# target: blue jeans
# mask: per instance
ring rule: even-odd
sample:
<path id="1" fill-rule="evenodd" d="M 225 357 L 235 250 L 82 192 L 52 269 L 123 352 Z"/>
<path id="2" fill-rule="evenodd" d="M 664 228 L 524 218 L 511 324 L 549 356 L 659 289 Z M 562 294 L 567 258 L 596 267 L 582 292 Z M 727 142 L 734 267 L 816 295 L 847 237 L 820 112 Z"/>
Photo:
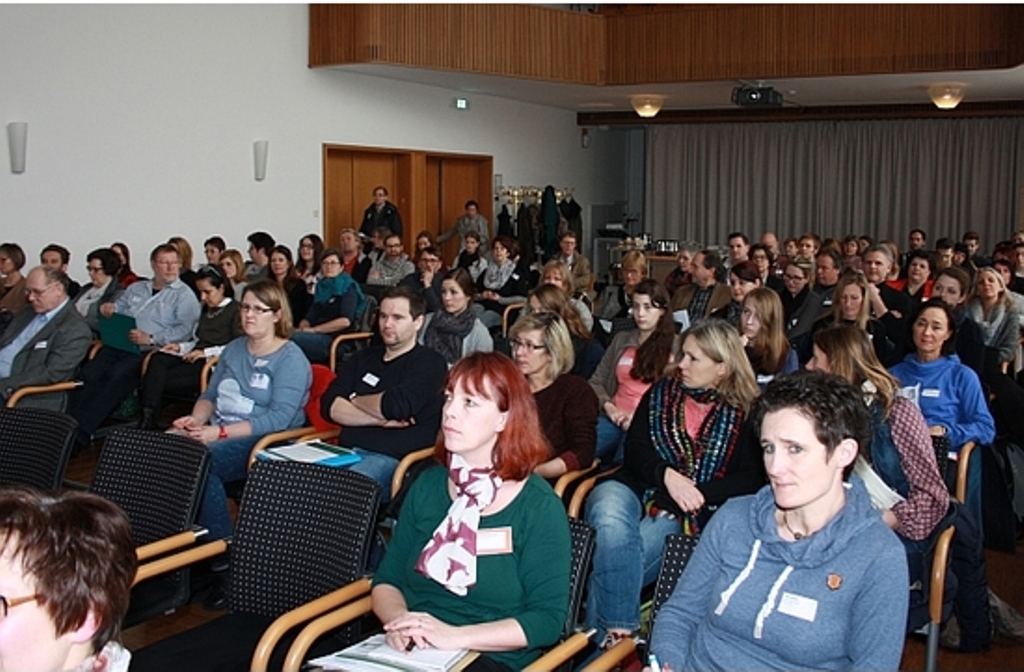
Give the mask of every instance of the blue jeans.
<path id="1" fill-rule="evenodd" d="M 362 457 L 361 461 L 347 467 L 352 471 L 372 478 L 381 485 L 381 503 L 390 501 L 391 491 L 391 481 L 394 473 L 399 463 L 397 459 L 388 455 L 363 449 L 358 447 L 353 447 L 354 451 Z"/>
<path id="2" fill-rule="evenodd" d="M 246 478 L 248 470 L 248 459 L 252 448 L 263 436 L 247 436 L 221 440 L 208 444 L 211 455 L 211 464 L 198 515 L 198 524 L 209 530 L 208 539 L 219 539 L 231 536 L 233 532 L 233 526 L 229 511 L 224 483 L 242 480 Z"/>
<path id="3" fill-rule="evenodd" d="M 656 581 L 666 536 L 681 532 L 680 522 L 667 517 L 645 516 L 641 501 L 629 487 L 617 481 L 606 481 L 595 488 L 586 501 L 586 521 L 596 529 L 596 543 L 593 561 L 593 570 L 588 581 L 586 609 L 586 625 L 598 628 L 598 643 L 602 640 L 606 631 L 613 628 L 634 631 L 640 626 L 640 598 L 642 588 Z"/>
<path id="4" fill-rule="evenodd" d="M 309 332 L 296 331 L 292 333 L 291 340 L 297 344 L 303 351 L 310 363 L 328 364 L 330 356 L 330 347 L 337 334 L 325 334 Z"/>
<path id="5" fill-rule="evenodd" d="M 600 461 L 602 466 L 608 467 L 621 464 L 623 460 L 625 439 L 627 432 L 610 420 L 608 416 L 602 412 L 599 417 L 596 429 L 596 444 L 595 455 Z"/>

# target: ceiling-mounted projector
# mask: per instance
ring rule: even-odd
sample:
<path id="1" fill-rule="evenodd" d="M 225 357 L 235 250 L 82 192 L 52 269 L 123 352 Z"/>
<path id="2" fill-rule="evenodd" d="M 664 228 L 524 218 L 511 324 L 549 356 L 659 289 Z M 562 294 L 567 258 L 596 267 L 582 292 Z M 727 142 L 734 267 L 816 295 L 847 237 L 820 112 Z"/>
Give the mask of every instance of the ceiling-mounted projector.
<path id="1" fill-rule="evenodd" d="M 732 102 L 741 107 L 782 107 L 784 102 L 783 95 L 771 87 L 756 87 L 744 85 L 734 88 L 732 94 Z"/>

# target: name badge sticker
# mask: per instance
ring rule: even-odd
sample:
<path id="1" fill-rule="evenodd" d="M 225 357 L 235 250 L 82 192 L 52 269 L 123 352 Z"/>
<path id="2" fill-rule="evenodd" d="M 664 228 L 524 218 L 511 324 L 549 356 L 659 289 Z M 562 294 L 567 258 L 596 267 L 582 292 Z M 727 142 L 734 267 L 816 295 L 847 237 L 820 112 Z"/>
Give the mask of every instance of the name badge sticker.
<path id="1" fill-rule="evenodd" d="M 512 531 L 511 527 L 498 527 L 500 528 L 482 529 L 479 530 L 477 536 L 477 555 L 498 555 L 511 553 L 513 549 L 512 540 Z"/>
<path id="2" fill-rule="evenodd" d="M 787 592 L 784 592 L 779 603 L 778 611 L 785 614 L 810 622 L 815 621 L 818 604 L 817 600 Z"/>
<path id="3" fill-rule="evenodd" d="M 923 388 L 921 391 L 921 396 L 931 398 L 940 398 L 940 390 L 933 388 Z"/>
<path id="4" fill-rule="evenodd" d="M 265 367 L 269 364 L 268 360 L 258 358 L 254 361 L 253 368 L 261 368 Z"/>
<path id="5" fill-rule="evenodd" d="M 269 388 L 270 378 L 266 373 L 253 373 L 250 378 L 250 386 L 255 389 L 265 390 Z"/>
<path id="6" fill-rule="evenodd" d="M 43 340 L 45 341 L 39 341 L 39 342 L 35 344 L 34 349 L 46 349 L 48 346 L 48 341 Z"/>
<path id="7" fill-rule="evenodd" d="M 363 376 L 362 381 L 371 387 L 376 387 L 380 381 L 379 377 L 369 372 L 368 372 Z"/>

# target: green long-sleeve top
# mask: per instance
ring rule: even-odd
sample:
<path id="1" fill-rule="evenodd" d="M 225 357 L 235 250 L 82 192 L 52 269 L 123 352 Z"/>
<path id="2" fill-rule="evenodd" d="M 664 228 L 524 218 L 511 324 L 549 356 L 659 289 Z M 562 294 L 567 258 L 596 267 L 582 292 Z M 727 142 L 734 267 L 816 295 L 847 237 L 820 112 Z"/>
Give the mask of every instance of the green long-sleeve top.
<path id="1" fill-rule="evenodd" d="M 532 474 L 517 497 L 501 511 L 481 518 L 480 529 L 512 528 L 512 553 L 479 556 L 477 562 L 477 582 L 463 598 L 416 571 L 415 564 L 423 548 L 453 502 L 447 490 L 447 470 L 439 466 L 424 472 L 410 489 L 386 554 L 373 580 L 374 584 L 388 584 L 400 590 L 410 611 L 426 612 L 449 624 L 457 626 L 515 618 L 523 629 L 528 642 L 525 648 L 513 651 L 487 653 L 489 657 L 514 669 L 522 669 L 541 654 L 541 649 L 557 641 L 567 616 L 570 578 L 571 540 L 564 508 L 547 482 Z"/>

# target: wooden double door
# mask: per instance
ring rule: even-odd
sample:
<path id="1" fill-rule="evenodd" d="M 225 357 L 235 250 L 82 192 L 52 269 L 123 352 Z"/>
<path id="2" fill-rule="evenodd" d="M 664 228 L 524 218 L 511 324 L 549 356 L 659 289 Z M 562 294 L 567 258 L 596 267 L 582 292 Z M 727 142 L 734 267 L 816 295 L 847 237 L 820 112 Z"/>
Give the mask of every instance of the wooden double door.
<path id="1" fill-rule="evenodd" d="M 475 199 L 479 204 L 479 212 L 488 219 L 493 234 L 496 227 L 493 218 L 493 158 L 489 156 L 324 144 L 323 151 L 324 238 L 326 246 L 338 246 L 340 230 L 347 228 L 360 229 L 364 211 L 370 205 L 374 188 L 381 185 L 389 191 L 389 200 L 397 206 L 403 221 L 403 241 L 406 252 L 413 256 L 415 237 L 425 230 L 437 235 L 452 228 L 457 218 L 463 214 L 466 201 Z M 442 257 L 450 264 L 457 253 L 459 243 L 457 235 L 441 246 Z"/>

